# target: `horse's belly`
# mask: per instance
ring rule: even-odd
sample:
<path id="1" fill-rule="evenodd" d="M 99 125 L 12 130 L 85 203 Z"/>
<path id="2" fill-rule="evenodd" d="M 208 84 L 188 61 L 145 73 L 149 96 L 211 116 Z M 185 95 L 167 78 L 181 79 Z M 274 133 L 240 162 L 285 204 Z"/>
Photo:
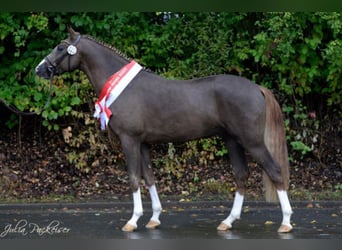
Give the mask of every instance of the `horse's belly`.
<path id="1" fill-rule="evenodd" d="M 219 134 L 223 131 L 219 126 L 212 123 L 208 125 L 208 120 L 199 122 L 200 121 L 190 122 L 186 120 L 169 121 L 160 126 L 152 126 L 146 129 L 144 136 L 144 141 L 153 143 L 158 142 L 182 142 L 215 135 Z"/>

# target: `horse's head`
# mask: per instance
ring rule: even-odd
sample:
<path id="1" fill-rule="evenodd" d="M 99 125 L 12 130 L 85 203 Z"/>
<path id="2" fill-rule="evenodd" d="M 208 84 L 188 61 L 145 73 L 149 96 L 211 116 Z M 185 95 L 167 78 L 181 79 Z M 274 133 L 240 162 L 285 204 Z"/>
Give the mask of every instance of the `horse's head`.
<path id="1" fill-rule="evenodd" d="M 79 52 L 77 46 L 82 36 L 77 32 L 76 32 L 70 27 L 68 28 L 69 36 L 66 40 L 61 41 L 61 43 L 54 48 L 51 53 L 44 58 L 37 66 L 35 69 L 36 74 L 41 77 L 48 79 L 53 75 L 58 75 L 67 72 L 71 71 L 79 67 L 80 61 L 80 57 Z"/>

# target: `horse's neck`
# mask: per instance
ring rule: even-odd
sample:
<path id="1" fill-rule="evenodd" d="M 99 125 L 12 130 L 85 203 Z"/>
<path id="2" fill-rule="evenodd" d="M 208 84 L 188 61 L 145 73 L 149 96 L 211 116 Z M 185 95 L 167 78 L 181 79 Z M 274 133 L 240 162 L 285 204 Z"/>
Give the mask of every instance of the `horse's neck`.
<path id="1" fill-rule="evenodd" d="M 129 62 L 114 51 L 110 49 L 95 43 L 95 42 L 90 41 L 87 45 L 84 53 L 84 57 L 81 64 L 80 69 L 85 72 L 89 80 L 92 84 L 97 95 L 100 95 L 102 89 L 104 85 L 107 80 L 112 74 L 116 72 Z"/>

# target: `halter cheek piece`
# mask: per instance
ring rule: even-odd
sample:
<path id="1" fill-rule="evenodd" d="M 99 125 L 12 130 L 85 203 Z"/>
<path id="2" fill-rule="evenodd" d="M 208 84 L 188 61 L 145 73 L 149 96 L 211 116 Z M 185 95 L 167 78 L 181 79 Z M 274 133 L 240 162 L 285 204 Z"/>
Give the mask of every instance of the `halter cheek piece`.
<path id="1" fill-rule="evenodd" d="M 76 46 L 79 42 L 81 38 L 81 35 L 78 35 L 76 39 L 73 43 L 69 43 L 68 41 L 64 40 L 62 42 L 67 44 L 68 45 L 69 45 L 64 53 L 58 58 L 53 62 L 49 57 L 50 56 L 46 56 L 45 60 L 49 63 L 48 70 L 51 74 L 54 74 L 55 71 L 57 66 L 60 64 L 65 57 L 65 56 L 69 56 L 68 59 L 68 71 L 72 70 L 71 69 L 70 67 L 71 63 L 71 57 L 77 53 L 77 48 Z"/>

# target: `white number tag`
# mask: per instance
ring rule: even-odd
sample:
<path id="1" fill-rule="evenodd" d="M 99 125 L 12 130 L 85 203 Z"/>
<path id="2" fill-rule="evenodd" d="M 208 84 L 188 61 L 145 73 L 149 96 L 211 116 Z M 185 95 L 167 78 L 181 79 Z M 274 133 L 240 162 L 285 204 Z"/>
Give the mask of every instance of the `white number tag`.
<path id="1" fill-rule="evenodd" d="M 69 45 L 67 49 L 68 54 L 71 55 L 75 55 L 77 52 L 77 48 L 73 45 Z"/>

